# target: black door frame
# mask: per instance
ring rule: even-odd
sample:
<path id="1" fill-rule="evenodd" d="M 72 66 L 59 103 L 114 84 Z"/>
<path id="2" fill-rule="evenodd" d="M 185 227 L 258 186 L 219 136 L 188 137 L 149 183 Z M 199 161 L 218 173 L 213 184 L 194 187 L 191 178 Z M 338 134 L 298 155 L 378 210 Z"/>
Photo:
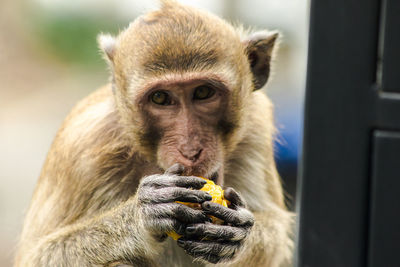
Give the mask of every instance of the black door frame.
<path id="1" fill-rule="evenodd" d="M 390 254 L 385 251 L 397 242 L 397 248 L 400 244 L 399 233 L 390 234 L 399 222 L 397 232 L 400 232 L 400 181 L 400 133 L 400 88 L 400 0 L 311 0 L 309 44 L 302 161 L 300 165 L 297 199 L 298 223 L 297 249 L 294 266 L 324 267 L 335 266 L 363 267 L 400 266 L 395 246 Z M 388 207 L 386 206 L 393 200 L 399 201 Z"/>

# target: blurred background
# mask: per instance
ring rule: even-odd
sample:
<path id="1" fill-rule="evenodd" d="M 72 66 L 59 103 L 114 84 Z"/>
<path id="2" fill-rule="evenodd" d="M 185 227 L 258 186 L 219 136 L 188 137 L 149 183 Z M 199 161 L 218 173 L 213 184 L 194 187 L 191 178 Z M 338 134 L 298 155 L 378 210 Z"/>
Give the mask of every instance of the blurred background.
<path id="1" fill-rule="evenodd" d="M 11 266 L 14 250 L 23 221 L 24 213 L 28 207 L 34 187 L 49 148 L 58 128 L 67 114 L 77 101 L 108 81 L 108 72 L 96 46 L 96 35 L 100 32 L 110 32 L 116 34 L 127 26 L 129 22 L 141 14 L 158 6 L 157 1 L 114 0 L 1 0 L 0 5 L 0 186 L 0 266 Z M 273 77 L 265 91 L 275 103 L 276 121 L 280 133 L 276 145 L 276 157 L 285 188 L 288 193 L 288 206 L 293 207 L 298 157 L 302 126 L 302 110 L 306 68 L 308 24 L 308 0 L 209 0 L 185 1 L 181 2 L 208 10 L 232 22 L 239 22 L 257 29 L 277 29 L 282 33 L 283 37 L 273 70 Z"/>

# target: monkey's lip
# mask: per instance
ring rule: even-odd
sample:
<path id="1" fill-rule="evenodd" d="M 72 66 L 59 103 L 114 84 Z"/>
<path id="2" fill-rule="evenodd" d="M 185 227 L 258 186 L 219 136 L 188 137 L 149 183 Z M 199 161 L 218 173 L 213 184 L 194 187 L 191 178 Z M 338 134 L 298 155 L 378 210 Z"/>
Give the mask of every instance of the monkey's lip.
<path id="1" fill-rule="evenodd" d="M 216 185 L 219 180 L 220 173 L 221 169 L 220 168 L 209 170 L 203 166 L 198 166 L 200 165 L 194 166 L 190 166 L 186 165 L 186 166 L 182 164 L 184 167 L 184 171 L 179 175 L 194 176 L 203 177 L 213 181 Z"/>

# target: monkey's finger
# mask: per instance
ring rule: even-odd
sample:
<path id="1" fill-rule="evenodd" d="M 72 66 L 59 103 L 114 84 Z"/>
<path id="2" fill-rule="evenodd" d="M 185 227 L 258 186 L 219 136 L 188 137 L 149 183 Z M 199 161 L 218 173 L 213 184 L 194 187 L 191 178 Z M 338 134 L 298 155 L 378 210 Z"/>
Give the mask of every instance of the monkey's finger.
<path id="1" fill-rule="evenodd" d="M 224 190 L 224 198 L 225 198 L 231 202 L 231 206 L 234 208 L 239 207 L 246 207 L 246 205 L 245 200 L 241 197 L 239 193 L 231 187 L 229 187 Z"/>
<path id="2" fill-rule="evenodd" d="M 146 217 L 156 220 L 162 218 L 173 218 L 183 223 L 189 224 L 202 223 L 209 221 L 210 223 L 211 219 L 201 210 L 196 210 L 189 207 L 185 205 L 177 203 L 163 203 L 159 204 L 147 205 L 142 209 Z"/>
<path id="3" fill-rule="evenodd" d="M 174 164 L 165 171 L 165 174 L 174 175 L 180 175 L 184 172 L 184 168 L 185 169 L 183 165 L 178 163 L 176 163 Z"/>
<path id="4" fill-rule="evenodd" d="M 209 201 L 212 200 L 212 196 L 208 192 L 177 187 L 165 187 L 165 188 L 146 190 L 144 194 L 143 193 L 140 200 L 144 203 L 166 203 L 170 202 L 179 201 L 195 203 L 201 203 L 205 201 Z"/>
<path id="5" fill-rule="evenodd" d="M 196 223 L 203 223 L 207 221 L 210 222 L 212 221 L 205 213 L 204 211 L 198 210 L 193 209 L 185 205 L 177 203 L 170 203 L 168 204 L 162 204 L 165 205 L 171 205 L 172 207 L 172 213 L 171 215 L 176 219 L 182 222 L 187 224 Z"/>
<path id="6" fill-rule="evenodd" d="M 229 223 L 235 226 L 243 226 L 248 227 L 254 225 L 254 217 L 252 213 L 248 210 L 244 208 L 240 208 L 240 207 L 236 210 L 225 207 L 219 204 L 207 201 L 202 204 L 203 210 L 208 214 L 216 217 L 222 219 L 225 223 Z"/>
<path id="7" fill-rule="evenodd" d="M 182 247 L 187 253 L 195 257 L 200 257 L 207 260 L 212 259 L 216 257 L 220 260 L 224 258 L 230 257 L 237 251 L 240 246 L 240 242 L 225 242 L 211 241 L 207 240 L 201 241 L 186 240 L 186 239 L 181 238 L 177 240 L 178 246 Z M 210 255 L 214 255 L 214 257 L 210 257 Z"/>
<path id="8" fill-rule="evenodd" d="M 154 220 L 153 223 L 155 227 L 159 231 L 163 233 L 165 233 L 173 231 L 179 234 L 180 235 L 184 235 L 186 226 L 187 225 L 183 223 L 178 221 L 179 220 L 168 218 L 159 218 L 161 219 Z"/>
<path id="9" fill-rule="evenodd" d="M 201 224 L 195 224 L 187 226 L 185 232 L 185 237 L 190 238 L 188 239 L 195 238 L 201 238 L 225 240 L 234 241 L 240 241 L 244 239 L 247 235 L 247 230 L 243 228 L 239 227 L 235 227 L 224 225 L 218 225 L 210 223 L 203 223 Z"/>
<path id="10" fill-rule="evenodd" d="M 233 257 L 240 247 L 240 246 L 237 242 L 235 245 L 228 249 L 224 253 L 224 255 L 221 255 L 213 253 L 206 253 L 197 251 L 189 250 L 185 250 L 186 253 L 197 259 L 201 259 L 208 262 L 213 263 L 213 264 L 220 263 L 225 260 L 231 259 Z"/>
<path id="11" fill-rule="evenodd" d="M 202 203 L 206 201 L 211 201 L 212 197 L 209 193 L 204 191 L 194 190 L 184 188 L 180 188 L 179 187 L 175 188 L 167 188 L 170 189 L 171 198 L 174 198 L 175 201 L 179 201 L 197 203 Z"/>
<path id="12" fill-rule="evenodd" d="M 154 187 L 158 188 L 163 187 L 176 187 L 174 186 L 188 188 L 199 189 L 203 187 L 206 183 L 206 181 L 205 180 L 198 177 L 192 176 L 186 176 L 166 175 L 153 175 L 145 178 L 142 182 L 142 187 Z"/>
<path id="13" fill-rule="evenodd" d="M 207 181 L 201 178 L 194 176 L 176 176 L 174 180 L 174 185 L 180 187 L 195 189 L 201 189 L 207 182 Z"/>

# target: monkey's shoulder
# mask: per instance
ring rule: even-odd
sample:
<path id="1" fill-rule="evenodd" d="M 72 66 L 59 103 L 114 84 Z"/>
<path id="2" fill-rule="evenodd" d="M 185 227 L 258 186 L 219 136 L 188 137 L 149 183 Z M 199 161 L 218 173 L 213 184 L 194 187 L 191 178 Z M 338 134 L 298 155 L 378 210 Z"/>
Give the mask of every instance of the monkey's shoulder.
<path id="1" fill-rule="evenodd" d="M 119 116 L 115 107 L 112 91 L 110 84 L 100 88 L 77 103 L 66 118 L 58 132 L 53 144 L 52 149 L 59 149 L 65 151 L 69 151 L 77 156 L 80 153 L 100 153 L 108 148 L 111 140 L 117 140 L 121 135 L 121 127 L 119 123 Z"/>
<path id="2" fill-rule="evenodd" d="M 95 109 L 100 112 L 97 117 L 98 119 L 102 114 L 108 113 L 111 111 L 110 109 L 113 103 L 113 97 L 111 85 L 110 83 L 99 88 L 81 100 L 73 107 L 71 111 L 66 118 L 65 122 L 67 122 L 76 119 L 76 117 L 81 117 L 86 114 L 92 113 L 92 115 L 95 115 L 93 111 Z M 92 116 L 91 118 L 97 118 Z M 88 116 L 87 119 L 91 119 Z"/>

